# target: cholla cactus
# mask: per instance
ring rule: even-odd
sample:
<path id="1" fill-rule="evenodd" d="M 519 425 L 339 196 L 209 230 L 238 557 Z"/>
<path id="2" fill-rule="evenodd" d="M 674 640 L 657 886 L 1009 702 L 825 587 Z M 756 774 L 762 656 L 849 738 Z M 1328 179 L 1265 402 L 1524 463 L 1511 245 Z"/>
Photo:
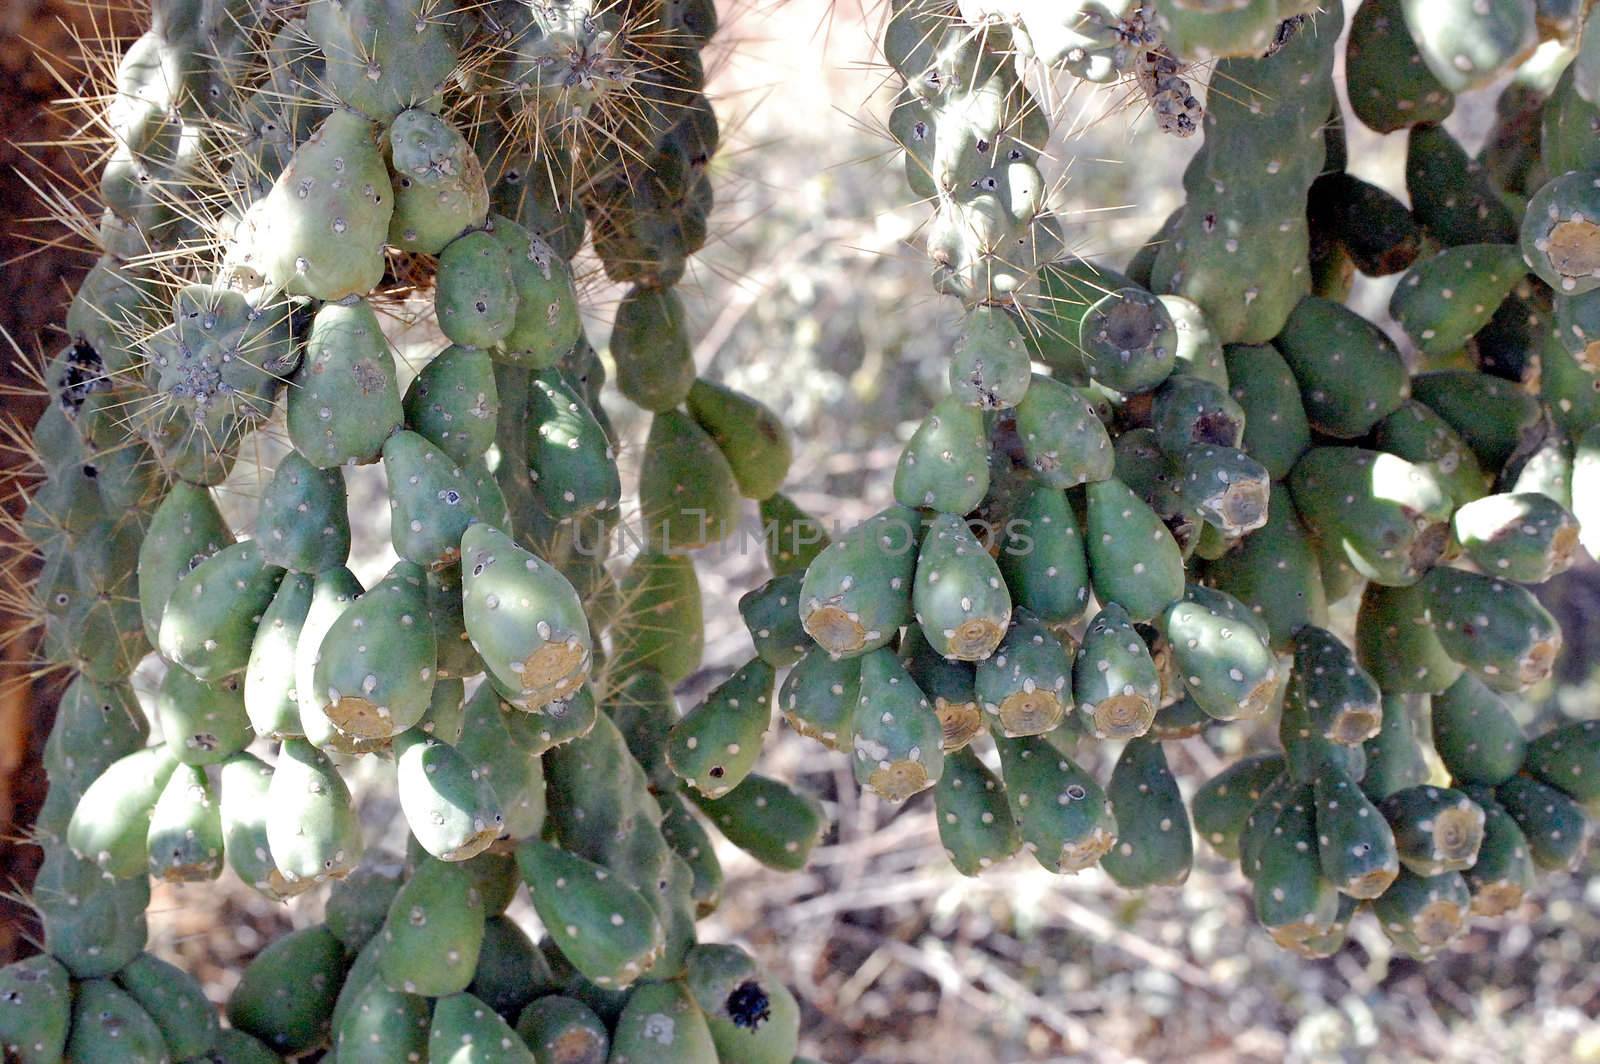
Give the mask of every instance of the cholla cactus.
<path id="1" fill-rule="evenodd" d="M 40 563 L 30 589 L 48 659 L 73 671 L 46 753 L 51 792 L 35 830 L 47 856 L 34 889 L 46 954 L 0 971 L 0 1045 L 19 1060 L 274 1059 L 331 1047 L 339 1060 L 545 1059 L 556 1045 L 620 1063 L 657 1055 L 668 1022 L 676 1060 L 798 1061 L 794 998 L 738 948 L 698 943 L 694 923 L 717 905 L 722 879 L 703 819 L 768 867 L 801 868 L 827 826 L 816 800 L 757 771 L 774 701 L 794 729 L 847 756 L 861 785 L 894 802 L 930 790 L 942 842 L 959 871 L 975 875 L 1023 850 L 1056 874 L 1100 865 L 1125 889 L 1182 883 L 1195 835 L 1242 865 L 1264 928 L 1297 953 L 1331 954 L 1363 906 L 1401 951 L 1427 957 L 1583 853 L 1600 769 L 1600 731 L 1581 722 L 1527 740 L 1511 702 L 1549 677 L 1562 632 L 1526 586 L 1560 575 L 1585 543 L 1600 442 L 1594 297 L 1600 268 L 1591 35 L 1522 1 L 1424 19 L 1417 5 L 1369 0 L 1356 12 L 1347 61 L 1356 116 L 1382 133 L 1407 129 L 1409 205 L 1347 174 L 1332 78 L 1342 7 L 894 2 L 883 48 L 900 86 L 889 122 L 912 191 L 933 208 L 926 240 L 934 287 L 964 307 L 949 388 L 905 445 L 890 506 L 833 542 L 783 493 L 791 445 L 772 410 L 697 373 L 678 284 L 707 238 L 718 127 L 700 58 L 717 18 L 704 1 L 316 0 L 306 4 L 157 0 L 97 119 L 108 134 L 96 262 L 67 312 L 68 341 L 43 372 L 52 402 L 32 432 L 42 474 L 20 525 Z M 1092 81 L 1130 80 L 1164 131 L 1205 137 L 1184 178 L 1187 202 L 1122 271 L 1067 255 L 1041 163 L 1053 122 L 1028 86 L 1043 67 Z M 327 888 L 326 920 L 273 942 L 243 971 L 222 1027 L 192 979 L 146 953 L 149 879 L 205 882 L 228 870 L 274 901 Z M 672 689 L 699 667 L 705 638 L 694 550 L 723 542 L 758 502 L 772 578 L 739 600 L 753 655 L 681 717 Z M 623 296 L 610 346 L 620 395 L 652 415 L 636 489 L 645 549 L 621 567 L 603 548 L 628 503 L 573 259 L 586 240 Z M 353 575 L 345 466 L 382 464 L 395 564 L 369 589 Z M 1232 764 L 1184 804 L 1162 744 L 1228 726 L 1282 748 Z M 348 770 L 366 758 L 392 759 L 408 853 L 366 855 Z M 1521 66 L 1541 34 L 1484 162 L 1470 159 L 1438 124 L 1461 93 Z M 382 316 L 408 290 L 428 292 L 444 345 L 407 384 L 397 370 Z M 214 493 L 265 432 L 290 443 L 243 526 L 226 521 Z M 1389 308 L 1404 346 L 1344 304 L 1353 272 L 1402 275 Z M 524 882 L 547 936 L 537 945 L 504 913 Z M 152 651 L 167 670 L 147 703 L 127 680 Z M 1215 60 L 1206 109 L 1191 94 L 1189 62 Z M 1334 631 L 1330 606 L 1361 591 L 1353 634 Z M 1105 742 L 1123 744 L 1104 785 L 1095 776 Z M 1423 757 L 1422 703 L 1443 773 Z"/>
<path id="2" fill-rule="evenodd" d="M 697 53 L 716 27 L 710 5 L 511 3 L 469 10 L 444 0 L 323 0 L 292 9 L 252 3 L 156 4 L 149 29 L 122 59 L 103 121 L 113 144 L 102 178 L 101 258 L 70 308 L 68 345 L 45 369 L 52 401 L 33 438 L 46 477 L 32 493 L 24 528 L 44 562 L 34 593 L 50 659 L 75 670 L 50 742 L 51 798 L 35 829 L 48 857 L 34 891 L 48 955 L 5 971 L 12 993 L 0 1040 L 19 1059 L 269 1059 L 331 1044 L 342 1059 L 441 1059 L 496 1043 L 520 1058 L 587 1025 L 623 1060 L 652 1044 L 648 1009 L 669 1008 L 691 1059 L 792 1059 L 798 1024 L 792 998 L 738 950 L 697 945 L 694 921 L 714 906 L 720 874 L 702 830 L 662 771 L 663 735 L 678 718 L 670 684 L 698 665 L 701 621 L 686 529 L 701 502 L 676 485 L 698 482 L 720 508 L 707 536 L 721 537 L 742 497 L 772 497 L 789 461 L 782 425 L 751 399 L 697 378 L 672 284 L 704 241 L 717 128 Z M 149 880 L 213 880 L 227 868 L 265 896 L 282 901 L 331 882 L 327 922 L 274 942 L 242 975 L 223 1030 L 191 979 L 144 953 Z M 636 340 L 623 392 L 658 414 L 645 453 L 644 506 L 663 531 L 619 592 L 597 550 L 623 504 L 614 433 L 598 401 L 605 371 L 583 336 L 573 258 L 589 214 L 607 270 L 639 285 L 618 334 Z M 343 467 L 382 463 L 396 564 L 368 589 L 347 568 L 352 538 Z M 367 853 L 347 777 L 356 758 L 390 757 L 412 846 L 403 858 Z M 381 319 L 400 280 L 426 279 L 447 342 L 404 389 Z M 290 442 L 244 527 L 230 527 L 213 494 L 261 431 Z M 802 860 L 821 832 L 815 805 L 793 796 L 787 861 Z M 502 914 L 523 880 L 550 937 L 540 948 Z M 127 677 L 152 648 L 167 664 L 155 702 L 142 705 Z M 666 585 L 638 586 L 658 566 L 684 574 Z"/>

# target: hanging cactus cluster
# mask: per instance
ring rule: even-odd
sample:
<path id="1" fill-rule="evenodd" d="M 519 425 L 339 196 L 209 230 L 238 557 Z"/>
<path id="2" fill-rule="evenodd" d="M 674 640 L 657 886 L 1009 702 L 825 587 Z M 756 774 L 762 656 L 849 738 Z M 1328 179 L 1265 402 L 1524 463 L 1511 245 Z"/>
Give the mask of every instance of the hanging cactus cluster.
<path id="1" fill-rule="evenodd" d="M 945 397 L 922 419 L 894 473 L 895 504 L 833 540 L 783 493 L 791 443 L 772 410 L 697 373 L 678 283 L 707 236 L 718 129 L 700 54 L 717 26 L 711 0 L 309 0 L 157 0 L 107 99 L 98 260 L 72 302 L 33 441 L 42 469 L 22 526 L 40 561 L 33 587 L 47 660 L 72 671 L 45 754 L 51 787 L 35 831 L 47 857 L 33 891 L 45 952 L 0 971 L 0 1047 L 17 1061 L 270 1061 L 329 1048 L 334 1061 L 799 1062 L 796 1000 L 739 948 L 696 941 L 723 880 L 706 823 L 768 867 L 799 869 L 827 827 L 818 801 L 756 770 L 773 715 L 849 758 L 859 785 L 897 803 L 930 788 L 939 835 L 955 868 L 972 876 L 1024 850 L 1052 873 L 1099 867 L 1126 889 L 1183 883 L 1200 839 L 1241 866 L 1271 936 L 1306 956 L 1333 953 L 1363 903 L 1400 952 L 1431 956 L 1481 916 L 1514 910 L 1540 870 L 1575 868 L 1600 791 L 1600 724 L 1576 723 L 1526 739 L 1511 701 L 1550 676 L 1562 632 L 1530 590 L 1599 548 L 1600 318 L 1600 24 L 1572 4 L 1362 2 L 1345 58 L 1354 116 L 1379 133 L 1406 131 L 1408 204 L 1348 173 L 1333 74 L 1341 5 L 894 0 L 883 49 L 901 84 L 890 122 L 912 192 L 934 205 L 926 237 L 935 288 L 964 306 Z M 1160 130 L 1204 138 L 1184 177 L 1185 203 L 1122 271 L 1069 255 L 1038 165 L 1053 125 L 1028 85 L 1040 69 L 1138 86 Z M 245 969 L 220 1019 L 193 978 L 146 951 L 150 881 L 212 881 L 227 872 L 277 902 L 324 888 L 326 919 L 272 942 Z M 750 499 L 758 503 L 771 579 L 739 600 L 754 655 L 680 718 L 673 690 L 701 666 L 705 626 L 693 552 L 733 536 Z M 609 343 L 618 392 L 652 417 L 636 483 L 642 551 L 609 557 L 626 498 L 573 263 L 585 240 L 623 296 Z M 353 574 L 346 466 L 381 465 L 395 564 L 369 589 Z M 405 384 L 379 314 L 408 286 L 430 293 L 444 346 Z M 408 852 L 366 853 L 350 772 L 376 758 L 390 761 Z M 1227 727 L 1259 746 L 1183 800 L 1162 744 Z M 1456 95 L 1513 72 L 1489 146 L 1474 160 L 1441 125 Z M 229 525 L 214 492 L 267 432 L 289 441 L 243 526 Z M 1401 275 L 1389 309 L 1405 348 L 1345 304 L 1355 275 Z M 537 943 L 505 912 L 523 883 L 544 933 Z M 166 666 L 152 698 L 128 681 L 152 650 Z M 1334 632 L 1329 608 L 1360 596 L 1351 638 Z M 1204 109 L 1184 74 L 1214 60 Z M 1121 747 L 1104 785 L 1092 773 L 1102 743 Z"/>
<path id="2" fill-rule="evenodd" d="M 1515 910 L 1541 870 L 1573 870 L 1584 855 L 1600 772 L 1600 725 L 1576 722 L 1528 741 L 1511 702 L 1550 676 L 1563 636 L 1530 589 L 1569 568 L 1599 516 L 1583 487 L 1600 467 L 1600 319 L 1584 309 L 1600 280 L 1600 169 L 1591 78 L 1600 22 L 1578 50 L 1581 13 L 1510 2 L 1436 9 L 1385 0 L 1362 3 L 1347 43 L 1348 92 L 1358 118 L 1380 133 L 1408 130 L 1407 204 L 1346 171 L 1343 118 L 1331 78 L 1344 19 L 1339 5 L 1016 5 L 906 0 L 894 6 L 884 50 L 902 85 L 891 123 L 913 192 L 935 204 L 927 239 L 935 287 L 964 304 L 949 388 L 905 445 L 894 480 L 895 503 L 832 543 L 805 569 L 798 613 L 812 644 L 781 685 L 780 709 L 795 729 L 851 756 L 859 784 L 894 802 L 931 788 L 938 833 L 955 868 L 972 876 L 1024 849 L 1052 873 L 1098 866 L 1126 889 L 1183 883 L 1198 836 L 1251 880 L 1258 920 L 1282 946 L 1311 957 L 1335 953 L 1364 902 L 1399 952 L 1425 959 L 1458 938 L 1471 917 Z M 1026 86 L 1022 58 L 1060 59 L 1081 78 L 1131 77 L 1144 91 L 1160 129 L 1204 139 L 1184 174 L 1185 202 L 1121 271 L 1064 254 L 1036 163 L 1050 128 Z M 1162 748 L 1230 721 L 1261 747 L 1205 783 L 1186 806 Z M 1488 149 L 1474 161 L 1440 124 L 1458 93 L 1515 71 Z M 1389 309 L 1409 352 L 1346 304 L 1356 273 L 1400 275 Z M 1203 113 L 1178 74 L 1196 60 L 1216 60 Z M 1331 631 L 1330 607 L 1360 598 L 1350 639 Z M 1102 742 L 1121 745 L 1104 786 L 1090 773 Z"/>
<path id="3" fill-rule="evenodd" d="M 67 345 L 44 370 L 51 401 L 32 438 L 44 470 L 22 525 L 43 563 L 34 587 L 48 660 L 73 670 L 45 755 L 52 786 L 35 833 L 47 856 L 33 891 L 45 952 L 0 972 L 0 1044 L 8 1061 L 258 1061 L 329 1048 L 338 1061 L 792 1061 L 799 1014 L 793 997 L 738 947 L 696 942 L 695 921 L 717 905 L 720 875 L 707 831 L 680 798 L 663 742 L 678 717 L 672 686 L 698 667 L 703 643 L 697 576 L 683 550 L 722 538 L 746 498 L 770 499 L 786 474 L 789 444 L 775 416 L 745 395 L 697 378 L 675 282 L 705 239 L 718 120 L 705 96 L 700 52 L 717 23 L 710 0 L 456 4 L 448 0 L 320 0 L 299 6 L 234 0 L 156 0 L 149 29 L 122 57 L 102 120 L 113 146 L 101 180 L 100 258 L 70 306 Z M 244 971 L 220 1019 L 193 978 L 146 951 L 150 881 L 212 881 L 226 871 L 278 902 L 330 884 L 324 921 L 273 941 Z M 645 451 L 640 506 L 659 526 L 619 583 L 608 574 L 606 544 L 624 503 L 614 432 L 598 399 L 606 373 L 584 336 L 573 264 L 587 232 L 607 274 L 635 285 L 620 309 L 612 347 L 623 395 L 656 415 Z M 394 566 L 369 589 L 351 571 L 352 522 L 344 467 L 382 465 Z M 403 278 L 427 278 L 444 346 L 404 385 L 379 314 Z M 410 844 L 405 856 L 366 852 L 349 772 L 370 758 L 389 759 Z M 289 440 L 243 527 L 230 526 L 214 492 L 264 429 Z M 768 784 L 793 826 L 782 861 L 802 862 L 823 826 L 816 805 Z M 140 700 L 128 678 L 152 649 L 167 665 L 153 700 Z M 505 912 L 524 881 L 546 937 L 536 944 Z M 751 708 L 767 708 L 773 670 L 760 662 L 743 681 Z M 760 811 L 729 802 L 736 837 Z"/>

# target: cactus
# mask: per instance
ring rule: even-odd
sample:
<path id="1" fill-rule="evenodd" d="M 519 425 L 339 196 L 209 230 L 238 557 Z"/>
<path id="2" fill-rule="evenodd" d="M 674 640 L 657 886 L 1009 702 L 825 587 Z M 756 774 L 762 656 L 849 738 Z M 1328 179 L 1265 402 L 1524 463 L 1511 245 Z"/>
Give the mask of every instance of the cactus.
<path id="1" fill-rule="evenodd" d="M 859 784 L 894 802 L 925 791 L 951 863 L 973 876 L 1023 850 L 1056 874 L 1099 865 L 1127 888 L 1182 882 L 1194 857 L 1190 828 L 1241 865 L 1268 933 L 1308 957 L 1337 951 L 1361 899 L 1400 951 L 1426 957 L 1582 855 L 1600 775 L 1589 721 L 1525 737 L 1518 697 L 1551 674 L 1562 632 L 1531 591 L 1570 567 L 1593 508 L 1597 276 L 1592 34 L 1563 76 L 1524 60 L 1538 34 L 1570 40 L 1580 20 L 1571 6 L 1367 0 L 1352 12 L 1346 67 L 1354 115 L 1379 134 L 1406 130 L 1408 203 L 1348 173 L 1331 66 L 1345 11 L 1287 3 L 1068 6 L 895 3 L 883 46 L 899 90 L 889 122 L 912 192 L 933 205 L 926 237 L 934 287 L 963 311 L 939 396 L 902 449 L 890 505 L 835 541 L 783 491 L 795 451 L 775 410 L 699 373 L 680 279 L 707 238 L 718 127 L 699 53 L 717 26 L 710 3 L 464 5 L 403 0 L 319 0 L 294 20 L 271 5 L 193 19 L 164 2 L 114 74 L 94 264 L 64 318 L 69 340 L 40 371 L 48 404 L 31 438 L 41 473 L 19 525 L 41 563 L 31 589 L 46 659 L 76 672 L 43 755 L 53 790 L 35 831 L 47 853 L 34 890 L 48 955 L 0 971 L 7 1059 L 251 1059 L 332 1049 L 342 1059 L 644 1059 L 673 1025 L 672 1060 L 792 1061 L 800 1015 L 789 994 L 738 949 L 698 942 L 693 924 L 721 895 L 713 831 L 773 869 L 799 869 L 828 828 L 817 801 L 762 771 L 773 700 L 794 729 L 847 757 Z M 1185 202 L 1123 272 L 1068 254 L 1038 163 L 1052 126 L 1025 67 L 1039 61 L 1099 83 L 1130 75 L 1164 131 L 1204 138 L 1184 176 Z M 149 879 L 202 882 L 229 871 L 277 902 L 331 882 L 326 919 L 268 945 L 242 973 L 222 1032 L 191 981 L 146 952 Z M 706 636 L 694 550 L 723 542 L 758 508 L 770 574 L 739 601 L 754 649 L 740 669 L 679 719 L 673 688 L 701 668 Z M 620 396 L 652 416 L 633 479 L 602 397 L 604 364 L 583 333 L 588 289 L 571 262 L 586 240 L 623 295 L 608 350 Z M 354 578 L 344 466 L 382 463 L 396 564 L 370 590 Z M 1162 743 L 1224 728 L 1240 734 L 1214 749 L 1254 750 L 1280 701 L 1276 753 L 1235 760 L 1184 805 Z M 382 319 L 396 302 L 389 279 L 430 291 L 442 343 L 403 392 Z M 392 758 L 409 859 L 363 858 L 359 761 Z M 1440 125 L 1461 95 L 1517 69 L 1491 148 L 1476 161 Z M 262 429 L 291 445 L 248 514 L 214 497 Z M 1401 276 L 1383 326 L 1344 304 L 1354 270 Z M 537 946 L 504 913 L 524 882 L 549 937 Z M 647 524 L 642 553 L 610 559 L 624 511 Z M 125 681 L 152 649 L 167 671 L 144 701 Z M 1425 698 L 1446 787 L 1431 779 L 1418 722 Z M 1202 121 L 1187 64 L 1217 59 Z M 1104 787 L 1092 775 L 1104 741 L 1127 741 Z"/>

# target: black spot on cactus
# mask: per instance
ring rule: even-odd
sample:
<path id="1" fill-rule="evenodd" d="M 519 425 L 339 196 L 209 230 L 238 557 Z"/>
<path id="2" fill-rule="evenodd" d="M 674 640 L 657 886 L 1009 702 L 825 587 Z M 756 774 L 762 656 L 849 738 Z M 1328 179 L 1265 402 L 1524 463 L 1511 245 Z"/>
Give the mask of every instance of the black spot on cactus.
<path id="1" fill-rule="evenodd" d="M 756 1030 L 770 1018 L 770 1003 L 767 994 L 758 982 L 751 980 L 740 984 L 726 999 L 726 1009 L 730 1018 L 736 1026 Z"/>
<path id="2" fill-rule="evenodd" d="M 104 362 L 96 349 L 86 340 L 78 338 L 67 352 L 64 366 L 56 383 L 60 402 L 64 412 L 70 417 L 77 414 L 90 395 L 110 388 L 110 380 L 104 371 Z"/>

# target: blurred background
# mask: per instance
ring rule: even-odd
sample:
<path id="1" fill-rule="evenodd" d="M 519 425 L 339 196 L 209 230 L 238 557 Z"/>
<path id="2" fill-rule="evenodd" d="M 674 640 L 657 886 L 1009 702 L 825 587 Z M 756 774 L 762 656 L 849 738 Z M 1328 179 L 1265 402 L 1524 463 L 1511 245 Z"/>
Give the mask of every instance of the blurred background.
<path id="1" fill-rule="evenodd" d="M 1184 888 L 1128 895 L 1098 871 L 1056 878 L 1022 856 L 975 880 L 954 873 L 938 845 L 928 794 L 895 808 L 857 791 L 846 759 L 775 725 L 761 767 L 822 797 L 836 827 L 804 873 L 779 876 L 725 847 L 726 898 L 703 935 L 745 943 L 795 990 L 805 1009 L 805 1051 L 832 1064 L 1113 1060 L 1600 1060 L 1600 878 L 1551 876 L 1518 914 L 1478 924 L 1453 952 L 1426 966 L 1395 956 L 1373 924 L 1359 920 L 1341 954 L 1315 963 L 1280 951 L 1256 926 L 1239 871 L 1199 845 L 1195 870 Z M 725 144 L 715 161 L 714 244 L 695 260 L 685 287 L 702 374 L 753 394 L 779 411 L 797 440 L 790 494 L 826 521 L 847 525 L 886 505 L 898 450 L 945 387 L 945 367 L 959 308 L 933 295 L 917 237 L 928 211 L 907 192 L 900 160 L 883 135 L 893 88 L 874 47 L 888 5 L 872 0 L 738 0 L 707 56 Z M 58 341 L 51 328 L 89 257 L 48 243 L 23 174 L 73 166 L 49 148 L 20 153 L 8 142 L 48 140 L 62 131 L 41 104 L 59 94 L 33 45 L 71 46 L 58 21 L 133 26 L 129 12 L 89 13 L 66 0 L 6 0 L 0 7 L 0 225 L 1 321 L 21 350 L 5 357 L 9 384 L 26 383 L 26 362 Z M 1197 143 L 1159 134 L 1128 86 L 1085 89 L 1065 83 L 1041 87 L 1057 116 L 1047 172 L 1073 250 L 1119 267 L 1179 202 L 1181 170 Z M 321 918 L 317 894 L 284 908 L 265 902 L 230 877 L 210 886 L 158 887 L 152 910 L 152 948 L 196 972 L 219 1001 L 268 936 Z M 51 715 L 50 683 L 0 685 L 0 818 L 18 838 L 42 792 L 37 757 Z M 735 599 L 765 579 L 759 547 L 702 559 L 708 633 L 706 665 L 679 693 L 686 708 L 749 654 Z M 1591 564 L 1548 596 L 1568 628 L 1568 659 L 1559 684 L 1528 704 L 1528 720 L 1599 716 L 1584 628 L 1600 616 L 1600 583 Z M 351 476 L 352 519 L 365 521 L 353 567 L 367 581 L 387 568 L 381 472 L 368 468 Z M 1403 195 L 1404 139 L 1350 130 L 1350 171 Z M 1222 735 L 1169 744 L 1169 755 L 1187 795 L 1249 739 L 1231 724 Z M 404 846 L 383 765 L 366 765 L 360 790 L 374 845 Z M 1464 97 L 1448 125 L 1471 151 L 1483 141 L 1496 93 Z M 590 338 L 603 349 L 617 291 L 592 264 L 586 300 Z M 402 359 L 430 356 L 443 341 L 399 313 L 392 336 Z M 646 425 L 616 402 L 626 478 Z M 0 875 L 27 882 L 32 850 L 15 844 L 0 850 Z M 249 515 L 255 486 L 246 471 L 227 486 L 226 504 Z M 1360 281 L 1357 308 L 1381 321 L 1388 289 Z M 26 911 L 12 908 L 0 954 L 26 947 Z M 24 643 L 9 640 L 12 677 L 26 671 Z M 7 391 L 5 409 L 29 419 L 27 396 Z M 268 471 L 282 442 L 265 439 L 259 452 Z M 744 543 L 760 544 L 753 507 Z M 1089 765 L 1104 779 L 1114 750 Z"/>

